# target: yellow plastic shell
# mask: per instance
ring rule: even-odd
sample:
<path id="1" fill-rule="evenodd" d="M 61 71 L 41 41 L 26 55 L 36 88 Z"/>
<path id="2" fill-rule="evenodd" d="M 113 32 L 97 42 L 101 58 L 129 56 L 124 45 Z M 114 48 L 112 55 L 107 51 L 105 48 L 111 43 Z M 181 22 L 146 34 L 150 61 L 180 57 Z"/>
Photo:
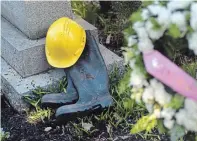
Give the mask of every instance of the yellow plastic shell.
<path id="1" fill-rule="evenodd" d="M 62 17 L 54 22 L 49 28 L 46 37 L 45 51 L 47 60 L 50 65 L 57 68 L 66 68 L 71 66 L 75 64 L 81 55 L 84 49 L 86 41 L 86 34 L 84 29 L 78 24 L 74 21 L 66 17 Z"/>

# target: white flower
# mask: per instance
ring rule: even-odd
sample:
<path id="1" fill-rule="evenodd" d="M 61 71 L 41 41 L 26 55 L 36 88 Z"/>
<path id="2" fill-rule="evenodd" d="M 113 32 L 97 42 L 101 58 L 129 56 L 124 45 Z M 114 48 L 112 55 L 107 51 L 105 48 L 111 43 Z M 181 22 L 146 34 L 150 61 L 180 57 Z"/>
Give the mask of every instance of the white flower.
<path id="1" fill-rule="evenodd" d="M 186 31 L 187 30 L 187 26 L 186 22 L 185 13 L 181 12 L 174 12 L 171 16 L 170 18 L 172 23 L 176 24 L 179 28 L 181 31 Z"/>
<path id="2" fill-rule="evenodd" d="M 197 120 L 192 118 L 191 115 L 187 112 L 188 111 L 184 109 L 180 109 L 179 112 L 176 113 L 175 118 L 176 116 L 176 121 L 178 124 L 183 126 L 188 130 L 197 132 Z"/>
<path id="3" fill-rule="evenodd" d="M 194 51 L 195 55 L 197 55 L 197 49 L 195 50 Z"/>
<path id="4" fill-rule="evenodd" d="M 130 59 L 128 52 L 124 52 L 122 53 L 124 57 L 124 65 L 127 65 Z"/>
<path id="5" fill-rule="evenodd" d="M 170 21 L 169 18 L 171 14 L 171 13 L 167 8 L 163 7 L 159 13 L 158 16 L 157 20 L 160 25 L 162 25 L 162 26 L 164 29 L 168 27 L 170 25 Z"/>
<path id="6" fill-rule="evenodd" d="M 164 119 L 164 126 L 169 129 L 172 129 L 174 125 L 174 122 L 176 121 L 172 120 Z"/>
<path id="7" fill-rule="evenodd" d="M 148 9 L 143 9 L 141 15 L 143 20 L 147 20 L 149 17 L 149 13 Z"/>
<path id="8" fill-rule="evenodd" d="M 139 22 L 135 22 L 132 27 L 135 31 L 139 28 L 143 27 L 145 25 L 143 24 L 145 23 L 141 22 L 137 21 Z"/>
<path id="9" fill-rule="evenodd" d="M 146 103 L 153 103 L 154 101 L 154 89 L 150 86 L 145 88 L 143 93 L 142 96 L 142 100 Z"/>
<path id="10" fill-rule="evenodd" d="M 156 29 L 158 30 L 153 29 L 153 25 L 154 26 L 151 21 L 147 21 L 145 25 L 147 31 L 150 38 L 154 40 L 158 40 L 159 38 L 163 36 L 165 29 L 164 28 Z"/>
<path id="11" fill-rule="evenodd" d="M 196 18 L 197 14 L 197 3 L 192 3 L 191 8 L 191 13 L 190 24 L 192 28 L 196 31 L 197 31 L 197 16 Z"/>
<path id="12" fill-rule="evenodd" d="M 137 102 L 138 104 L 141 103 L 141 98 L 142 94 L 141 93 L 137 93 L 135 97 L 136 104 Z"/>
<path id="13" fill-rule="evenodd" d="M 134 69 L 135 67 L 135 65 L 136 59 L 131 59 L 129 62 L 129 64 L 130 68 Z"/>
<path id="14" fill-rule="evenodd" d="M 135 53 L 135 55 L 139 55 L 140 53 L 141 52 L 137 50 L 133 53 Z"/>
<path id="15" fill-rule="evenodd" d="M 182 1 L 178 0 L 173 0 L 169 2 L 168 2 L 167 6 L 169 10 L 174 11 L 174 10 L 187 8 L 190 4 L 192 0 L 180 0 Z"/>
<path id="16" fill-rule="evenodd" d="M 155 79 L 151 79 L 150 82 L 151 87 L 153 87 L 155 92 L 155 101 L 156 101 L 162 106 L 163 106 L 168 103 L 170 102 L 172 96 L 168 93 L 165 91 L 163 84 L 159 82 Z"/>
<path id="17" fill-rule="evenodd" d="M 153 113 L 156 117 L 157 118 L 161 118 L 161 110 L 157 108 L 158 109 L 154 109 L 154 113 Z"/>
<path id="18" fill-rule="evenodd" d="M 191 119 L 189 117 L 187 121 L 184 125 L 187 130 L 188 130 L 192 131 L 197 132 L 197 120 Z M 188 116 L 187 115 L 187 117 L 188 117 Z"/>
<path id="19" fill-rule="evenodd" d="M 175 114 L 175 110 L 171 108 L 164 108 L 161 112 L 161 117 L 165 118 L 167 120 L 171 120 L 172 118 Z"/>
<path id="20" fill-rule="evenodd" d="M 132 35 L 128 37 L 128 46 L 130 47 L 134 45 L 136 42 L 137 44 L 137 40 L 134 38 L 137 37 Z"/>
<path id="21" fill-rule="evenodd" d="M 150 114 L 151 113 L 153 112 L 153 104 L 147 103 L 145 103 L 146 108 Z"/>
<path id="22" fill-rule="evenodd" d="M 168 93 L 165 91 L 164 87 L 162 87 L 158 88 L 160 87 L 157 88 L 156 86 L 155 91 L 155 101 L 156 101 L 161 105 L 163 106 L 169 103 L 171 99 L 172 96 Z"/>
<path id="23" fill-rule="evenodd" d="M 149 5 L 148 8 L 150 11 L 152 15 L 158 15 L 163 7 L 162 6 L 153 4 L 154 5 Z"/>
<path id="24" fill-rule="evenodd" d="M 197 119 L 197 102 L 191 99 L 187 98 L 186 98 L 184 102 L 184 107 L 187 111 L 190 115 L 191 113 L 191 116 L 196 115 L 195 118 L 196 116 L 196 121 Z"/>
<path id="25" fill-rule="evenodd" d="M 137 38 L 144 39 L 148 38 L 148 34 L 145 28 L 146 27 L 141 27 L 139 28 L 138 28 L 135 30 L 138 36 L 139 37 Z"/>
<path id="26" fill-rule="evenodd" d="M 130 81 L 130 85 L 135 86 L 141 88 L 146 82 L 146 80 L 144 74 L 141 73 L 138 69 L 134 69 L 131 73 Z"/>
<path id="27" fill-rule="evenodd" d="M 187 113 L 184 109 L 180 109 L 175 115 L 176 121 L 179 125 L 183 125 L 186 121 L 187 123 Z"/>
<path id="28" fill-rule="evenodd" d="M 152 41 L 148 38 L 143 38 L 145 39 L 141 38 L 143 39 L 139 39 L 138 46 L 138 48 L 141 52 L 145 52 L 152 51 L 154 47 Z"/>
<path id="29" fill-rule="evenodd" d="M 153 88 L 157 88 L 158 84 L 159 85 L 161 84 L 154 78 L 150 80 L 150 83 Z M 161 87 L 162 87 L 162 86 L 161 85 Z"/>
<path id="30" fill-rule="evenodd" d="M 188 44 L 189 48 L 195 51 L 193 52 L 196 52 L 197 50 L 197 32 L 194 32 L 192 33 L 187 36 Z M 196 53 L 196 55 L 197 55 L 197 54 Z"/>

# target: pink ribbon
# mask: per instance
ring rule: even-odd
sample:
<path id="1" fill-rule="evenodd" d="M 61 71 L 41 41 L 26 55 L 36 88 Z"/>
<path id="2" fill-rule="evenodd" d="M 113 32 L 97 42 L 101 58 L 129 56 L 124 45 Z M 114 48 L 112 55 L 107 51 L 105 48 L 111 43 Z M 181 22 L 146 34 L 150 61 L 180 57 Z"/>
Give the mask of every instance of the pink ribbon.
<path id="1" fill-rule="evenodd" d="M 191 98 L 197 101 L 197 81 L 184 71 L 175 64 L 168 59 L 159 52 L 155 50 L 153 50 L 153 51 L 145 53 L 143 53 L 143 58 L 147 72 L 171 88 L 178 93 L 186 97 Z"/>

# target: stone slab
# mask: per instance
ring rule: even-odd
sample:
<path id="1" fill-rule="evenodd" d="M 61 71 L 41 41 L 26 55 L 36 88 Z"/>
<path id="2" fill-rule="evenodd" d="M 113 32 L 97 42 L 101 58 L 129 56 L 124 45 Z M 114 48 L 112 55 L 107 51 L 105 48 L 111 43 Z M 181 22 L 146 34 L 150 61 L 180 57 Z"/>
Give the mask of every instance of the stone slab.
<path id="1" fill-rule="evenodd" d="M 2 16 L 12 23 L 15 26 L 19 29 L 31 39 L 38 39 L 44 37 L 45 37 L 47 31 L 49 27 L 53 22 L 59 18 L 64 16 L 68 17 L 73 18 L 73 15 L 70 1 L 36 1 L 30 0 L 26 1 L 24 0 L 22 1 L 3 1 L 1 2 Z"/>
<path id="2" fill-rule="evenodd" d="M 45 38 L 43 38 L 36 40 L 31 40 L 20 31 L 11 24 L 5 19 L 2 16 L 1 21 L 2 29 L 1 38 L 2 44 L 1 42 L 2 52 L 2 56 L 8 64 L 12 66 L 22 77 L 26 77 L 46 71 L 51 68 L 46 59 L 44 48 L 45 46 Z M 78 23 L 86 30 L 90 30 L 92 35 L 94 35 L 97 39 L 98 40 L 97 28 L 90 24 L 84 20 L 76 16 L 75 21 Z"/>
<path id="3" fill-rule="evenodd" d="M 61 78 L 65 76 L 63 69 L 52 69 L 46 72 L 31 76 L 24 78 L 19 75 L 10 65 L 6 63 L 6 61 L 2 58 L 1 66 L 2 68 L 1 79 L 2 85 L 2 91 L 7 99 L 8 99 L 10 103 L 14 108 L 16 110 L 21 113 L 23 111 L 28 109 L 28 106 L 22 99 L 23 96 L 31 93 L 34 89 L 38 87 L 45 88 L 56 87 L 61 79 Z M 118 67 L 121 73 L 124 69 L 123 63 L 123 59 L 112 52 L 106 48 L 102 45 L 100 45 L 99 48 L 103 57 L 109 73 L 112 71 L 114 67 Z"/>

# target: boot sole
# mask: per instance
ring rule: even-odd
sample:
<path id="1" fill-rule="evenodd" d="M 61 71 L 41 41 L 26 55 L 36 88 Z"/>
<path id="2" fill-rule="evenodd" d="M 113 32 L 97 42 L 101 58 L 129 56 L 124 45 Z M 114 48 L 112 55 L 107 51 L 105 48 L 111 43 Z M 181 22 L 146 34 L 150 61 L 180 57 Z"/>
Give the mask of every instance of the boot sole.
<path id="1" fill-rule="evenodd" d="M 97 113 L 102 111 L 102 110 L 111 106 L 113 102 L 112 97 L 110 96 L 106 96 L 99 99 L 95 100 L 88 104 L 76 104 L 64 106 L 57 109 L 56 113 L 55 117 L 56 116 L 57 121 L 59 124 L 64 123 L 68 121 L 75 120 L 77 118 L 83 117 L 89 115 L 93 113 Z"/>

